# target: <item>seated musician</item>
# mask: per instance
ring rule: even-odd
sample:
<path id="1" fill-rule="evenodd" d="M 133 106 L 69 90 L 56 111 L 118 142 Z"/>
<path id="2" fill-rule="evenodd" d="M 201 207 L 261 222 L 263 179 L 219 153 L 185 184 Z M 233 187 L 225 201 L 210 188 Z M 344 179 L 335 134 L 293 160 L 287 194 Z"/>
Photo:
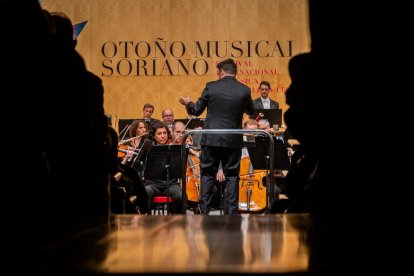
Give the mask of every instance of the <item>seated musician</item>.
<path id="1" fill-rule="evenodd" d="M 173 129 L 172 129 L 174 122 L 174 114 L 172 109 L 170 108 L 165 108 L 162 112 L 162 120 L 168 127 L 171 133 L 173 132 Z"/>
<path id="2" fill-rule="evenodd" d="M 122 160 L 121 163 L 131 167 L 135 167 L 138 166 L 136 158 L 137 156 L 136 152 L 142 147 L 143 143 L 148 136 L 148 126 L 145 121 L 135 120 L 131 125 L 129 130 L 129 134 L 131 138 L 126 140 L 127 141 L 121 144 L 126 147 L 127 153 Z"/>
<path id="3" fill-rule="evenodd" d="M 181 144 L 182 142 L 182 138 L 184 134 L 185 130 L 185 125 L 184 123 L 180 121 L 177 121 L 172 124 L 172 140 L 173 144 Z"/>
<path id="4" fill-rule="evenodd" d="M 186 129 L 184 123 L 180 121 L 176 121 L 172 126 L 172 136 L 173 144 L 181 144 L 182 142 L 182 138 Z M 199 158 L 200 152 L 200 150 L 195 147 L 191 146 L 193 145 L 193 139 L 191 135 L 186 137 L 186 144 L 188 145 L 189 149 L 189 154 L 190 154 Z"/>
<path id="5" fill-rule="evenodd" d="M 259 128 L 258 123 L 257 121 L 253 119 L 248 119 L 250 120 L 246 120 L 243 124 L 243 129 L 257 129 Z"/>
<path id="6" fill-rule="evenodd" d="M 186 139 L 186 143 L 189 147 L 189 154 L 194 156 L 198 158 L 200 157 L 200 154 L 201 150 L 196 147 L 193 146 L 193 139 L 191 135 L 188 135 Z"/>
<path id="7" fill-rule="evenodd" d="M 199 207 L 200 193 L 201 180 L 200 169 L 200 151 L 197 147 L 193 146 L 193 137 L 190 135 L 186 137 L 186 147 L 189 149 L 188 154 L 186 175 L 187 179 L 186 186 L 186 192 L 188 208 L 194 211 L 195 214 L 201 213 L 200 206 Z M 176 144 L 182 144 L 183 135 L 186 129 L 184 123 L 178 121 L 173 124 L 173 137 Z"/>
<path id="8" fill-rule="evenodd" d="M 155 144 L 161 145 L 162 144 L 171 144 L 172 141 L 170 132 L 168 127 L 165 123 L 160 121 L 156 121 L 151 125 L 150 130 L 150 135 L 149 139 L 153 140 Z M 151 207 L 153 197 L 156 196 L 167 195 L 167 181 L 162 179 L 145 179 L 145 188 L 147 192 L 149 199 L 148 205 Z M 173 198 L 173 202 L 171 205 L 171 213 L 179 213 L 181 209 L 182 201 L 182 190 L 179 184 L 179 180 L 176 178 L 174 179 L 169 179 L 169 196 Z M 151 164 L 146 164 L 146 166 L 151 166 Z"/>
<path id="9" fill-rule="evenodd" d="M 273 128 L 270 127 L 270 122 L 266 119 L 262 119 L 258 121 L 258 128 L 264 130 L 269 133 L 273 134 L 274 139 L 275 143 L 283 143 L 283 135 L 284 134 L 280 135 L 280 132 L 276 132 Z M 281 196 L 282 191 L 278 184 L 276 182 L 276 186 L 274 188 L 276 202 Z M 274 174 L 274 176 L 281 177 L 279 176 L 285 177 L 287 173 L 287 170 L 279 170 L 275 169 Z M 263 181 L 266 182 L 266 180 Z"/>
<path id="10" fill-rule="evenodd" d="M 243 129 L 258 129 L 259 127 L 258 123 L 256 120 L 252 119 L 247 119 L 243 124 Z M 225 178 L 221 164 L 220 164 L 218 172 L 216 176 L 216 180 L 220 182 L 224 181 L 225 179 Z M 247 157 L 249 156 L 248 153 L 247 149 L 244 147 L 242 149 L 242 154 L 241 158 Z M 244 141 L 248 141 L 249 140 L 248 137 L 252 135 L 250 134 L 245 134 L 243 138 Z"/>
<path id="11" fill-rule="evenodd" d="M 264 130 L 269 133 L 272 133 L 273 131 L 273 130 L 270 126 L 270 124 L 268 120 L 266 119 L 262 119 L 258 121 L 258 129 Z"/>
<path id="12" fill-rule="evenodd" d="M 271 134 L 278 140 L 284 140 L 284 134 L 285 130 L 281 128 L 277 129 L 275 129 L 270 126 L 270 122 L 266 119 L 262 119 L 258 121 L 258 129 L 262 129 Z"/>
<path id="13" fill-rule="evenodd" d="M 126 213 L 130 214 L 143 213 L 151 213 L 147 206 L 148 197 L 144 187 L 143 183 L 135 170 L 126 165 L 119 163 L 119 159 L 117 154 L 118 150 L 118 136 L 116 132 L 112 127 L 108 126 L 108 139 L 110 147 L 110 188 L 111 212 L 115 214 Z"/>

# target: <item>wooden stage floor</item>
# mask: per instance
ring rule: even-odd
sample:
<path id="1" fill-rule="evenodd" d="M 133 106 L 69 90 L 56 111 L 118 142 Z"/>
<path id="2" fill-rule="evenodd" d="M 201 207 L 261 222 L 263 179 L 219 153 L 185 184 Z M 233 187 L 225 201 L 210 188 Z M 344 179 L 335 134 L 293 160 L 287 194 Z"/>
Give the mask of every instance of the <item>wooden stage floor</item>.
<path id="1" fill-rule="evenodd" d="M 230 273 L 301 274 L 310 272 L 330 270 L 332 263 L 336 273 L 341 267 L 335 265 L 335 257 L 342 255 L 334 251 L 338 240 L 327 238 L 326 234 L 315 234 L 312 230 L 313 221 L 309 214 L 267 214 L 263 215 L 243 214 L 241 216 L 193 215 L 154 216 L 144 215 L 116 215 L 98 222 L 86 220 L 81 227 L 76 227 L 67 221 L 58 227 L 49 231 L 47 241 L 36 245 L 35 253 L 30 258 L 33 270 L 44 272 L 62 272 L 125 273 L 133 274 L 142 273 L 190 273 L 207 274 Z"/>

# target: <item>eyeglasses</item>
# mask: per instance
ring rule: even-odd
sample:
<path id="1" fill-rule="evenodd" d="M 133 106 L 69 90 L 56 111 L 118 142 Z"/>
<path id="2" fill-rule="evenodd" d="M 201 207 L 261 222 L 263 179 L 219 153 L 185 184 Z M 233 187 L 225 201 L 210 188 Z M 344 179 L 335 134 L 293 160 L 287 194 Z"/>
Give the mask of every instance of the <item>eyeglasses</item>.
<path id="1" fill-rule="evenodd" d="M 266 91 L 270 89 L 266 88 L 260 88 L 260 90 L 263 90 Z"/>
<path id="2" fill-rule="evenodd" d="M 175 115 L 171 114 L 167 114 L 163 115 L 163 117 L 173 117 Z"/>

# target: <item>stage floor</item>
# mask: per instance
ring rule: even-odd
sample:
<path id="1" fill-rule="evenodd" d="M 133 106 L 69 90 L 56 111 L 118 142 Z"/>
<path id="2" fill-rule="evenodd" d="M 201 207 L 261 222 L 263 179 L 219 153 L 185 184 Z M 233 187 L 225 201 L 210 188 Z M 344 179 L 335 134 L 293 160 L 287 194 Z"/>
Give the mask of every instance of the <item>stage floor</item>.
<path id="1" fill-rule="evenodd" d="M 305 272 L 309 270 L 309 250 L 308 235 L 311 219 L 307 214 L 288 214 L 260 215 L 245 214 L 238 216 L 174 215 L 170 216 L 116 215 L 108 221 L 85 228 L 81 231 L 74 231 L 58 241 L 42 246 L 41 258 L 37 268 L 42 271 L 58 271 L 62 270 L 113 273 L 176 272 L 216 273 L 218 272 L 247 273 L 276 273 Z"/>

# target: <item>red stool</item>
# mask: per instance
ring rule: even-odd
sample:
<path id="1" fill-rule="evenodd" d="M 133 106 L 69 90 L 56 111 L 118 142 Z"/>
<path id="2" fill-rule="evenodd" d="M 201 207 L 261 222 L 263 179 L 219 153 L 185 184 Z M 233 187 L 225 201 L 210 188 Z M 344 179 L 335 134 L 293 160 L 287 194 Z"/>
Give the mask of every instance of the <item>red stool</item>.
<path id="1" fill-rule="evenodd" d="M 169 196 L 155 196 L 152 201 L 155 206 L 154 210 L 153 208 L 153 213 L 155 216 L 156 212 L 157 211 L 158 211 L 158 215 L 164 215 L 164 211 L 166 204 L 167 206 L 169 201 L 170 205 L 173 201 L 173 198 Z M 168 202 L 167 200 L 168 197 Z"/>

